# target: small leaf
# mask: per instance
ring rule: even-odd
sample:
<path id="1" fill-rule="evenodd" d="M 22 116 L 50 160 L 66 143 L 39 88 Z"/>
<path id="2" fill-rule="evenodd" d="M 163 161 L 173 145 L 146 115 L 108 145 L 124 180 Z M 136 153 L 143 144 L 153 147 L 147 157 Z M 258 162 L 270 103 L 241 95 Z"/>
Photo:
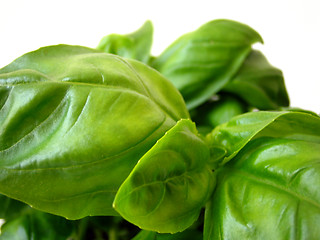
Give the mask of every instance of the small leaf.
<path id="1" fill-rule="evenodd" d="M 194 110 L 194 114 L 191 119 L 196 122 L 197 126 L 209 126 L 211 130 L 219 125 L 229 121 L 232 118 L 243 113 L 247 111 L 247 107 L 245 103 L 240 99 L 231 95 L 224 94 L 220 94 L 217 100 L 209 101 Z"/>
<path id="2" fill-rule="evenodd" d="M 209 150 L 205 143 L 197 136 L 197 132 L 194 124 L 189 120 L 181 120 L 160 139 L 139 161 L 129 176 L 121 186 L 115 198 L 114 205 L 115 209 L 127 220 L 143 229 L 165 233 L 173 233 L 185 230 L 188 227 L 198 218 L 201 209 L 204 205 L 211 193 L 214 183 L 211 170 L 207 164 L 209 159 Z"/>
<path id="3" fill-rule="evenodd" d="M 102 39 L 97 47 L 97 49 L 101 50 L 105 52 L 115 54 L 124 57 L 138 60 L 145 63 L 148 63 L 150 57 L 151 45 L 152 47 L 153 27 L 151 21 L 146 21 L 143 26 L 136 31 L 132 33 L 124 35 L 116 34 L 111 34 L 106 36 Z"/>

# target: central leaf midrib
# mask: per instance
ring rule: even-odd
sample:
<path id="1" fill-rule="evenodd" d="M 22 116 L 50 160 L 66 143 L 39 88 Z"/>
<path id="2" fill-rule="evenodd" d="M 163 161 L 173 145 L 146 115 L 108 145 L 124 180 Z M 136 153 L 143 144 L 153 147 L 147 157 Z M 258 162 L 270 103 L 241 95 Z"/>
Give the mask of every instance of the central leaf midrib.
<path id="1" fill-rule="evenodd" d="M 108 85 L 97 83 L 78 82 L 68 81 L 61 81 L 51 80 L 49 81 L 42 81 L 29 83 L 13 84 L 7 84 L 4 86 L 12 86 L 28 84 L 49 84 L 53 83 L 58 84 L 74 85 L 85 86 L 90 86 L 100 88 L 113 89 L 122 90 L 126 92 L 129 92 L 135 95 L 138 95 L 143 96 L 149 99 L 154 103 L 164 112 L 172 119 L 176 121 L 181 120 L 176 118 L 178 117 L 172 115 L 172 113 L 170 112 L 160 104 L 151 96 L 142 92 L 140 92 L 136 90 L 127 88 L 122 86 Z"/>

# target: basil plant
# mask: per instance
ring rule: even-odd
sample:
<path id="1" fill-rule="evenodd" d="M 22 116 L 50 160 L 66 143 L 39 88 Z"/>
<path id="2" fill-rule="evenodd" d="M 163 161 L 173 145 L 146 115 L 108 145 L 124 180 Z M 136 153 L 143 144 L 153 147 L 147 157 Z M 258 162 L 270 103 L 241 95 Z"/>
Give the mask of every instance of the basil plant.
<path id="1" fill-rule="evenodd" d="M 65 239 L 158 240 L 269 239 L 319 239 L 320 209 L 320 117 L 315 113 L 289 106 L 289 100 L 281 70 L 271 65 L 263 54 L 253 48 L 253 44 L 263 42 L 261 36 L 247 25 L 228 20 L 215 20 L 205 24 L 198 29 L 180 37 L 158 56 L 151 56 L 153 27 L 150 21 L 131 34 L 110 34 L 103 38 L 96 48 L 62 44 L 44 47 L 25 54 L 0 70 L 0 216 L 5 222 L 1 228 L 0 239 Z"/>

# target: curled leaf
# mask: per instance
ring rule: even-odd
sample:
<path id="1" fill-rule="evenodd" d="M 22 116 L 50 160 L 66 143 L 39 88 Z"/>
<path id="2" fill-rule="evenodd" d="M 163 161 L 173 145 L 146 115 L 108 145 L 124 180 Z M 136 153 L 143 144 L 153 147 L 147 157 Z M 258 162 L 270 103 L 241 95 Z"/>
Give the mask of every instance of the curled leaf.
<path id="1" fill-rule="evenodd" d="M 120 187 L 115 199 L 114 204 L 115 209 L 127 220 L 143 229 L 166 233 L 173 233 L 185 230 L 188 227 L 198 218 L 201 209 L 204 205 L 211 193 L 214 183 L 211 170 L 208 165 L 209 155 L 209 149 L 197 134 L 195 126 L 190 120 L 181 120 L 160 139 L 140 160 L 128 177 Z"/>

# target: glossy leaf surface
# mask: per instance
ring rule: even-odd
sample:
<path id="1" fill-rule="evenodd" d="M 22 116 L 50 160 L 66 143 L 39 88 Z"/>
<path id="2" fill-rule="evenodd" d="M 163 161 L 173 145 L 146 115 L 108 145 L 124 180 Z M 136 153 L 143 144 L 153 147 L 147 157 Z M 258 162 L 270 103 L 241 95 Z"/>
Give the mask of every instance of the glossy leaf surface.
<path id="1" fill-rule="evenodd" d="M 136 31 L 132 33 L 123 35 L 117 34 L 111 34 L 104 37 L 100 42 L 97 48 L 105 52 L 115 54 L 124 57 L 138 60 L 145 63 L 148 63 L 150 57 L 150 53 L 152 44 L 153 32 L 153 27 L 151 21 L 146 21 L 142 27 Z"/>
<path id="2" fill-rule="evenodd" d="M 171 83 L 149 67 L 139 62 L 100 52 L 96 50 L 77 46 L 60 45 L 42 48 L 21 57 L 0 71 L 0 193 L 25 202 L 38 209 L 73 219 L 81 218 L 90 215 L 113 215 L 117 213 L 111 207 L 116 192 L 137 162 L 154 144 L 157 140 L 181 118 L 188 118 L 188 113 L 181 96 Z"/>
<path id="3" fill-rule="evenodd" d="M 236 22 L 228 20 L 215 20 L 205 24 L 195 31 L 184 35 L 178 39 L 172 44 L 159 56 L 153 61 L 152 66 L 173 82 L 175 86 L 179 89 L 183 96 L 189 109 L 194 108 L 203 103 L 220 90 L 229 82 L 236 73 L 251 50 L 251 45 L 257 42 L 262 42 L 260 35 L 251 28 L 246 25 Z"/>
<path id="4" fill-rule="evenodd" d="M 298 137 L 312 139 L 315 141 L 320 141 L 320 130 L 319 117 L 307 113 L 297 112 L 276 112 L 261 111 L 259 112 L 252 112 L 243 114 L 235 117 L 230 121 L 215 128 L 211 133 L 207 135 L 207 142 L 211 145 L 218 146 L 226 151 L 224 158 L 219 160 L 219 165 L 222 165 L 231 160 L 249 141 L 258 136 L 263 136 L 295 138 L 300 139 Z"/>
<path id="5" fill-rule="evenodd" d="M 181 120 L 160 139 L 151 150 L 146 153 L 139 161 L 129 176 L 121 186 L 116 196 L 114 204 L 115 209 L 127 220 L 143 229 L 166 233 L 172 233 L 182 231 L 191 225 L 198 217 L 201 209 L 204 205 L 211 193 L 214 183 L 214 179 L 211 171 L 208 165 L 209 155 L 209 149 L 197 134 L 195 126 L 190 120 Z"/>
<path id="6" fill-rule="evenodd" d="M 319 189 L 320 175 L 320 118 L 310 114 L 294 112 L 257 112 L 248 114 L 235 118 L 230 122 L 220 127 L 215 134 L 221 136 L 216 138 L 233 158 L 216 171 L 217 183 L 213 196 L 206 207 L 204 240 L 215 239 L 318 239 L 320 235 L 319 227 L 320 221 L 320 193 Z M 245 140 L 235 147 L 235 140 L 240 136 Z M 259 128 L 254 129 L 252 123 Z"/>
<path id="7" fill-rule="evenodd" d="M 244 62 L 239 71 L 232 80 L 221 90 L 237 95 L 247 102 L 248 105 L 263 110 L 268 110 L 279 109 L 280 106 L 289 106 L 289 100 L 284 81 L 283 75 L 281 71 L 271 65 L 260 51 L 252 50 Z"/>

